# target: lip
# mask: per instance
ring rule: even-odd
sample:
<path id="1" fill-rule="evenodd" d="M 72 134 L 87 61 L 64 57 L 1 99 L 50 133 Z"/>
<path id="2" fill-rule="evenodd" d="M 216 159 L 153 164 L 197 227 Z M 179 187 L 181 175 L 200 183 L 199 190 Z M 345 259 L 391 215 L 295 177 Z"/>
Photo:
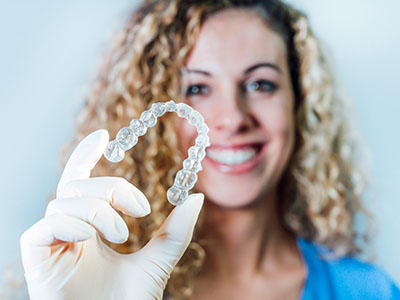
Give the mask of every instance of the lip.
<path id="1" fill-rule="evenodd" d="M 206 149 L 238 149 L 243 148 L 247 146 L 252 147 L 256 145 L 258 146 L 261 145 L 265 144 L 265 142 L 241 142 L 243 143 L 232 144 L 228 144 L 224 145 L 224 144 L 211 143 L 211 145 Z"/>
<path id="2" fill-rule="evenodd" d="M 220 172 L 226 174 L 233 175 L 237 175 L 249 172 L 250 171 L 255 168 L 263 157 L 267 147 L 267 143 L 245 143 L 247 144 L 242 144 L 227 146 L 217 145 L 213 145 L 209 148 L 214 149 L 236 149 L 241 148 L 247 146 L 252 146 L 256 145 L 261 148 L 253 159 L 239 164 L 232 165 L 218 162 L 214 160 L 207 155 L 203 158 L 214 168 Z"/>

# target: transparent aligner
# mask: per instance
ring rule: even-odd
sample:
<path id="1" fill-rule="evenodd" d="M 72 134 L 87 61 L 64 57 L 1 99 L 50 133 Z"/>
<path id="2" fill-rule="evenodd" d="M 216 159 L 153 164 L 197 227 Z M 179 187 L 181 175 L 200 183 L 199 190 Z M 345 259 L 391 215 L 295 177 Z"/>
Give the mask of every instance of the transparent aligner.
<path id="1" fill-rule="evenodd" d="M 199 134 L 195 141 L 195 145 L 199 146 L 200 147 L 205 148 L 209 146 L 210 146 L 209 138 L 207 134 L 205 133 Z"/>
<path id="2" fill-rule="evenodd" d="M 197 159 L 186 158 L 183 162 L 183 166 L 185 170 L 187 170 L 196 173 L 202 170 L 201 164 L 200 161 L 196 160 Z"/>
<path id="3" fill-rule="evenodd" d="M 189 119 L 189 116 L 192 114 L 193 110 L 190 106 L 184 103 L 178 103 L 177 106 L 177 111 L 176 111 L 179 117 Z"/>
<path id="4" fill-rule="evenodd" d="M 128 127 L 121 128 L 116 137 L 116 140 L 110 141 L 103 155 L 111 162 L 120 162 L 124 157 L 124 152 L 130 149 L 136 145 L 138 141 L 138 137 L 145 135 L 147 132 L 147 128 L 151 128 L 157 124 L 157 118 L 162 116 L 167 112 L 176 112 L 179 117 L 187 119 L 190 125 L 196 127 L 198 134 L 194 145 L 189 148 L 188 152 L 188 156 L 183 162 L 183 169 L 177 172 L 174 180 L 174 184 L 167 190 L 167 198 L 170 203 L 174 205 L 178 205 L 182 203 L 187 199 L 189 190 L 192 189 L 197 181 L 197 177 L 196 173 L 202 170 L 201 161 L 206 156 L 205 148 L 211 145 L 208 136 L 209 129 L 205 123 L 203 116 L 197 111 L 185 103 L 176 103 L 172 100 L 164 102 L 153 103 L 150 109 L 142 112 L 139 119 L 133 119 Z"/>
<path id="5" fill-rule="evenodd" d="M 147 128 L 145 125 L 142 120 L 138 119 L 134 119 L 130 122 L 130 126 L 134 132 L 137 136 L 142 136 L 147 133 Z"/>
<path id="6" fill-rule="evenodd" d="M 168 189 L 167 194 L 167 198 L 170 203 L 174 205 L 178 205 L 181 204 L 187 199 L 188 195 L 188 191 L 178 187 L 175 185 L 174 185 Z"/>
<path id="7" fill-rule="evenodd" d="M 138 137 L 130 127 L 123 127 L 125 128 L 121 128 L 117 135 L 116 140 L 119 144 L 122 150 L 126 151 L 130 149 L 137 144 L 138 140 Z"/>
<path id="8" fill-rule="evenodd" d="M 164 115 L 165 114 L 167 110 L 166 103 L 160 102 L 152 104 L 151 110 L 154 114 L 156 117 L 160 117 Z"/>
<path id="9" fill-rule="evenodd" d="M 204 119 L 202 115 L 197 111 L 193 110 L 193 111 L 188 118 L 189 124 L 191 124 L 193 126 L 198 127 L 204 124 Z"/>
<path id="10" fill-rule="evenodd" d="M 157 118 L 155 114 L 154 114 L 152 110 L 147 110 L 141 113 L 140 120 L 143 122 L 146 127 L 150 128 L 155 126 L 157 122 Z"/>
<path id="11" fill-rule="evenodd" d="M 104 153 L 104 156 L 110 161 L 116 163 L 122 161 L 125 155 L 124 150 L 122 150 L 118 142 L 114 140 L 112 141 L 110 141 Z"/>
<path id="12" fill-rule="evenodd" d="M 204 148 L 194 145 L 196 146 L 191 146 L 188 151 L 189 155 L 189 158 L 194 159 L 200 161 L 205 157 L 206 153 Z"/>
<path id="13" fill-rule="evenodd" d="M 176 112 L 177 110 L 177 105 L 173 100 L 169 100 L 171 101 L 166 102 L 166 111 L 171 112 Z"/>
<path id="14" fill-rule="evenodd" d="M 209 132 L 209 128 L 208 127 L 205 123 L 202 123 L 197 126 L 197 130 L 199 135 L 202 134 L 207 134 Z"/>
<path id="15" fill-rule="evenodd" d="M 193 188 L 197 180 L 197 175 L 193 172 L 184 169 L 179 171 L 178 171 L 176 175 L 174 184 L 179 187 L 186 190 Z"/>

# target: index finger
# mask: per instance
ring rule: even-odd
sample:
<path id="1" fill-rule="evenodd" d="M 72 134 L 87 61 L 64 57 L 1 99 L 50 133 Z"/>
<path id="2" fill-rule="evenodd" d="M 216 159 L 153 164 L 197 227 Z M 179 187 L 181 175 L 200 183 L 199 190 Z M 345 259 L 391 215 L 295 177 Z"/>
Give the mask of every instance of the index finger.
<path id="1" fill-rule="evenodd" d="M 103 129 L 99 129 L 91 133 L 82 140 L 75 149 L 67 162 L 60 179 L 57 188 L 57 197 L 60 192 L 69 181 L 79 179 L 85 179 L 90 177 L 91 171 L 100 159 L 104 152 L 108 144 L 109 140 L 109 134 L 107 130 Z"/>

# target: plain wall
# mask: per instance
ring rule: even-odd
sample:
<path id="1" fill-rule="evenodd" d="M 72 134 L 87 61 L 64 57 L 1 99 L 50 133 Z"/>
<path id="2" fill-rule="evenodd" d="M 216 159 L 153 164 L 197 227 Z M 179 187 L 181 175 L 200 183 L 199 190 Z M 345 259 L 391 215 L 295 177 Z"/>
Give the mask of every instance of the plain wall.
<path id="1" fill-rule="evenodd" d="M 105 52 L 110 34 L 118 27 L 132 3 L 126 0 L 110 1 L 78 1 L 58 2 L 41 0 L 0 2 L 0 97 L 1 101 L 0 124 L 3 132 L 0 153 L 0 191 L 1 195 L 0 226 L 1 241 L 0 254 L 0 270 L 4 270 L 10 261 L 20 259 L 19 238 L 24 231 L 44 216 L 46 199 L 55 188 L 62 170 L 59 163 L 61 147 L 71 139 L 74 121 L 89 82 L 93 79 L 101 54 Z M 400 185 L 399 133 L 400 125 L 400 102 L 398 97 L 400 38 L 400 20 L 396 14 L 400 9 L 400 2 L 396 0 L 368 1 L 291 0 L 306 11 L 316 34 L 329 49 L 338 81 L 353 101 L 356 116 L 355 123 L 369 151 L 370 160 L 365 162 L 371 173 L 372 183 L 365 198 L 366 205 L 375 215 L 378 231 L 373 244 L 376 250 L 376 263 L 386 271 L 400 284 L 400 223 L 399 219 L 400 205 L 397 189 Z"/>

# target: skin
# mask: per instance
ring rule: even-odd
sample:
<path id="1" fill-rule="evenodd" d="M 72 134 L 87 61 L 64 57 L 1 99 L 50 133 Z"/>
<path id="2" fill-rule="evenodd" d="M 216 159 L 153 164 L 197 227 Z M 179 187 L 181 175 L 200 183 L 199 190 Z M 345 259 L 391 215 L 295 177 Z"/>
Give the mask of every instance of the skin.
<path id="1" fill-rule="evenodd" d="M 208 126 L 211 147 L 228 146 L 251 142 L 266 143 L 259 161 L 253 168 L 238 174 L 227 173 L 223 169 L 214 167 L 207 156 L 202 162 L 203 169 L 198 175 L 196 190 L 205 194 L 204 215 L 204 226 L 199 234 L 207 241 L 205 266 L 196 283 L 194 299 L 266 299 L 298 299 L 307 275 L 294 237 L 283 228 L 277 218 L 276 205 L 279 200 L 277 196 L 277 184 L 287 164 L 293 149 L 295 136 L 295 126 L 293 110 L 294 98 L 286 55 L 286 47 L 281 37 L 275 32 L 253 11 L 237 9 L 227 9 L 212 16 L 206 20 L 185 67 L 190 71 L 186 79 L 190 87 L 185 101 L 203 115 Z M 198 132 L 183 119 L 177 129 L 181 150 L 186 154 L 189 147 L 193 145 Z M 266 63 L 270 66 L 260 66 L 245 74 L 246 69 L 260 63 Z M 207 75 L 192 70 L 205 71 Z"/>

